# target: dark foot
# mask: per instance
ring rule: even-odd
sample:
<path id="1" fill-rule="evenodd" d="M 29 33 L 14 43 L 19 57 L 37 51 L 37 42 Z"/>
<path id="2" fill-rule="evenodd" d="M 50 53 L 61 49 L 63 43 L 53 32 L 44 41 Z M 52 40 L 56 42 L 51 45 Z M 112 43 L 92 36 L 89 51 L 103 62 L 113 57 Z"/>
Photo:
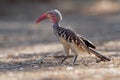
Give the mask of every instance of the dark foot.
<path id="1" fill-rule="evenodd" d="M 76 66 L 80 64 L 77 63 L 73 63 L 75 64 L 72 64 L 72 66 Z"/>
<path id="2" fill-rule="evenodd" d="M 75 55 L 73 61 L 73 65 L 74 65 L 78 56 L 79 55 Z"/>
<path id="3" fill-rule="evenodd" d="M 99 60 L 97 60 L 96 63 L 98 63 L 102 61 L 106 61 L 101 59 Z"/>

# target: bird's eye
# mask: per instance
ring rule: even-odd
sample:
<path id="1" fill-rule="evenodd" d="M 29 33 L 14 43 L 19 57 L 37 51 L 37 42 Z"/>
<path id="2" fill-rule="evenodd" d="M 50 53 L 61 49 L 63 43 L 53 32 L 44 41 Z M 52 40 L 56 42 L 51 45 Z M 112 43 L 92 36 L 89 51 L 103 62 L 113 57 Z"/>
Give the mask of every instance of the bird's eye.
<path id="1" fill-rule="evenodd" d="M 50 13 L 49 15 L 52 17 L 54 17 L 54 14 Z"/>
<path id="2" fill-rule="evenodd" d="M 54 15 L 51 15 L 51 17 L 54 17 Z"/>
<path id="3" fill-rule="evenodd" d="M 54 17 L 54 14 L 53 13 L 49 13 L 50 16 L 53 17 Z"/>

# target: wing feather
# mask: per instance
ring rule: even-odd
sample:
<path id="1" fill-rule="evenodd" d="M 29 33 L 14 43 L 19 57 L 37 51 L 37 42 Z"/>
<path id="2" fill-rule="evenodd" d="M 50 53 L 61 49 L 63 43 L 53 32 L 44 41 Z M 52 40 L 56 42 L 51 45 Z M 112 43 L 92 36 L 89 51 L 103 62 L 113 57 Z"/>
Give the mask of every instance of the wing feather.
<path id="1" fill-rule="evenodd" d="M 95 49 L 96 49 L 95 45 L 90 41 L 83 37 L 79 37 L 82 39 L 83 39 L 83 40 L 87 46 L 92 48 Z"/>

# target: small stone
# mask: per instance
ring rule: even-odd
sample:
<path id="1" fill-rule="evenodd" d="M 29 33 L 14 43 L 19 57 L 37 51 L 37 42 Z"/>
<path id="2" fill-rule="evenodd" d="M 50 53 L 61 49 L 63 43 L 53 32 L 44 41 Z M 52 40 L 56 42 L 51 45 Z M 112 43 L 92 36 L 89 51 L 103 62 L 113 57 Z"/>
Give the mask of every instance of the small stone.
<path id="1" fill-rule="evenodd" d="M 112 64 L 111 64 L 107 67 L 112 68 L 116 65 Z"/>
<path id="2" fill-rule="evenodd" d="M 72 70 L 75 68 L 68 66 L 66 69 L 67 71 Z"/>

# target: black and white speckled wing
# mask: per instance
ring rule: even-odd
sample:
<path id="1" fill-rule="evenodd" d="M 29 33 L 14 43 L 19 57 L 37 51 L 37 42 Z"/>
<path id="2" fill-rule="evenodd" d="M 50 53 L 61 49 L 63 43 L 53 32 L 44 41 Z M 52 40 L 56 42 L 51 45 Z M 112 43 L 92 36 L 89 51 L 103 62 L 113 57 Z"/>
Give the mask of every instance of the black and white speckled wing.
<path id="1" fill-rule="evenodd" d="M 93 43 L 83 37 L 81 37 L 81 36 L 77 34 L 73 31 L 69 29 L 64 29 L 66 28 L 59 27 L 58 30 L 58 35 L 63 38 L 67 41 L 73 43 L 74 43 L 79 46 L 82 46 L 84 42 L 84 46 L 85 45 L 88 47 L 95 48 L 93 49 L 97 48 L 93 45 Z"/>
<path id="2" fill-rule="evenodd" d="M 66 28 L 59 27 L 57 31 L 59 36 L 68 42 L 72 43 L 76 45 L 78 49 L 81 49 L 88 52 L 88 54 L 89 52 L 90 54 L 88 45 L 85 44 L 84 40 L 80 37 L 79 36 L 78 34 L 77 34 L 73 31 L 69 29 L 64 29 Z"/>
<path id="3" fill-rule="evenodd" d="M 63 38 L 67 41 L 72 43 L 76 43 L 77 45 L 81 44 L 79 42 L 79 39 L 75 32 L 72 31 L 72 30 L 60 27 L 59 26 L 57 33 L 58 31 L 58 35 Z"/>

